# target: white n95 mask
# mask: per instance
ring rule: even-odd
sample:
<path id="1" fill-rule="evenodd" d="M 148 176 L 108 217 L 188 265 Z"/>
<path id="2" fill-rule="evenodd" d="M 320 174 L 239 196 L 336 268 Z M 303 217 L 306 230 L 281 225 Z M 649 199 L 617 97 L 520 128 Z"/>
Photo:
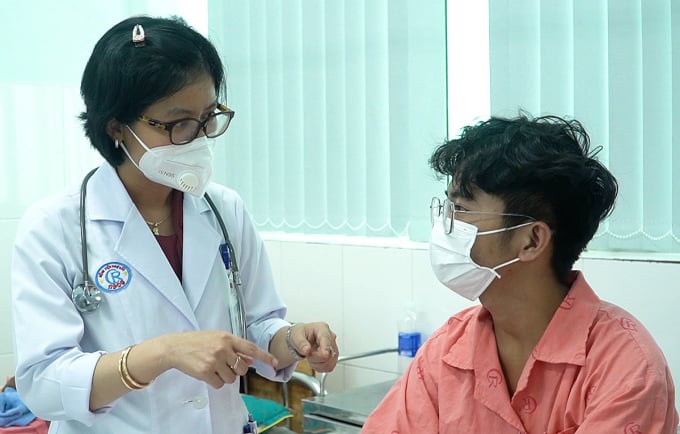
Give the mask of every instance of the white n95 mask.
<path id="1" fill-rule="evenodd" d="M 184 145 L 170 145 L 157 147 L 150 149 L 146 145 L 129 126 L 126 126 L 140 144 L 146 151 L 142 156 L 138 164 L 133 160 L 123 143 L 122 148 L 130 160 L 149 180 L 199 197 L 203 196 L 212 175 L 212 167 L 214 139 L 210 139 L 205 136 L 199 137 Z"/>
<path id="2" fill-rule="evenodd" d="M 476 226 L 456 219 L 450 235 L 445 234 L 441 221 L 435 222 L 432 229 L 429 252 L 432 270 L 440 282 L 456 293 L 470 300 L 476 300 L 486 289 L 495 278 L 501 278 L 496 270 L 520 260 L 518 257 L 492 268 L 484 267 L 477 264 L 471 259 L 471 250 L 478 235 L 485 235 L 512 230 L 533 223 L 530 222 L 511 227 L 488 231 L 479 232 Z"/>

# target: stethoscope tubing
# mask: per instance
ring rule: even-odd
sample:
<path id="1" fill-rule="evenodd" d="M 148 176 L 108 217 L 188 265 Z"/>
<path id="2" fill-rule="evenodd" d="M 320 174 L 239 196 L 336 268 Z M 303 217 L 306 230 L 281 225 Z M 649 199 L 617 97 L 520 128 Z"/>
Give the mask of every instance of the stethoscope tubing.
<path id="1" fill-rule="evenodd" d="M 233 246 L 231 242 L 224 222 L 218 210 L 208 193 L 204 193 L 204 197 L 212 210 L 216 218 L 221 230 L 229 252 L 229 257 L 231 258 L 227 272 L 231 271 L 235 291 L 239 308 L 238 310 L 240 318 L 241 330 L 241 338 L 246 339 L 247 335 L 245 307 L 242 291 L 242 286 L 238 264 Z"/>
<path id="2" fill-rule="evenodd" d="M 237 301 L 241 327 L 241 337 L 247 339 L 247 331 L 245 306 L 239 269 L 235 251 L 228 235 L 228 232 L 221 215 L 207 192 L 203 196 L 210 207 L 216 218 L 226 244 L 228 251 L 229 261 L 224 261 L 227 273 L 231 273 L 231 279 L 234 286 Z M 79 285 L 72 290 L 72 298 L 77 309 L 82 312 L 89 312 L 97 310 L 101 297 L 99 290 L 90 283 L 88 274 L 89 266 L 88 261 L 85 207 L 85 203 L 88 181 L 97 169 L 97 167 L 85 175 L 81 184 L 79 217 L 80 221 L 81 251 L 83 272 L 82 275 L 82 285 L 85 289 L 88 298 L 95 298 L 99 297 L 99 300 L 93 302 L 95 308 L 85 309 L 76 302 L 73 293 Z M 91 287 L 95 292 L 89 293 Z"/>
<path id="3" fill-rule="evenodd" d="M 88 174 L 86 174 L 82 182 L 80 196 L 80 208 L 79 212 L 80 224 L 81 248 L 83 270 L 82 281 L 86 288 L 89 283 L 88 268 L 89 270 L 87 247 L 87 237 L 85 221 L 85 205 L 87 189 L 86 187 L 89 180 L 97 169 L 97 168 L 91 170 Z"/>

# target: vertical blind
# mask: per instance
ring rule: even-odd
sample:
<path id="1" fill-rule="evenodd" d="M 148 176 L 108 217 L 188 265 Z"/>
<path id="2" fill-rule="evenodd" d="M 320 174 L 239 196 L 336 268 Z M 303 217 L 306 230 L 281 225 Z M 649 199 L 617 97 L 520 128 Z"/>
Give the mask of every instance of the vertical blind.
<path id="1" fill-rule="evenodd" d="M 258 228 L 266 231 L 400 237 L 426 241 L 430 230 L 428 205 L 430 197 L 443 189 L 426 164 L 430 154 L 446 137 L 446 45 L 445 1 L 375 0 L 306 0 L 285 2 L 228 0 L 209 3 L 209 35 L 220 50 L 227 69 L 228 105 L 237 112 L 222 149 L 217 150 L 216 177 L 240 193 Z"/>
<path id="2" fill-rule="evenodd" d="M 68 0 L 69 11 L 78 10 L 78 19 L 55 30 L 47 0 L 1 4 L 2 16 L 13 16 L 2 31 L 7 40 L 20 41 L 7 45 L 7 56 L 17 66 L 0 72 L 0 123 L 10 146 L 1 148 L 5 169 L 0 176 L 1 218 L 17 218 L 31 202 L 77 180 L 101 159 L 89 147 L 76 116 L 83 106 L 77 89 L 85 62 L 102 31 L 132 13 L 181 14 L 219 46 L 227 68 L 228 102 L 237 111 L 236 119 L 217 151 L 216 179 L 240 191 L 260 230 L 378 236 L 402 236 L 426 241 L 429 231 L 427 206 L 432 195 L 440 194 L 444 183 L 435 179 L 426 162 L 434 147 L 446 138 L 446 1 L 374 0 L 265 2 L 207 1 L 191 5 L 182 1 L 118 1 L 100 5 L 82 0 Z M 616 208 L 590 245 L 591 249 L 680 253 L 680 176 L 672 170 L 680 166 L 680 139 L 672 126 L 680 124 L 680 94 L 672 91 L 680 70 L 680 5 L 670 0 L 621 1 L 591 0 L 489 0 L 489 61 L 491 114 L 514 115 L 520 107 L 536 115 L 550 113 L 572 116 L 584 123 L 595 145 L 604 146 L 599 156 L 617 176 L 621 189 Z M 449 58 L 450 68 L 464 68 L 456 58 Z M 44 47 L 39 57 L 25 47 Z M 448 83 L 450 89 L 465 83 Z"/>
<path id="3" fill-rule="evenodd" d="M 620 191 L 615 210 L 590 244 L 589 249 L 680 253 L 680 130 L 673 126 L 680 126 L 680 92 L 673 92 L 673 83 L 680 83 L 680 3 L 670 0 L 622 1 L 614 0 L 567 0 L 551 1 L 529 0 L 489 0 L 489 14 L 491 110 L 493 114 L 514 115 L 520 107 L 535 115 L 551 113 L 573 117 L 581 121 L 589 132 L 593 145 L 603 146 L 599 156 L 619 180 Z"/>

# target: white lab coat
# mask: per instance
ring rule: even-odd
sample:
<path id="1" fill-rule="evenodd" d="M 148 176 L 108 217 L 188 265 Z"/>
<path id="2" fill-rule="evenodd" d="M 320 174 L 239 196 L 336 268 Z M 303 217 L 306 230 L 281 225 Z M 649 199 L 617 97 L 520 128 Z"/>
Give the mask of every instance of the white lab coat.
<path id="1" fill-rule="evenodd" d="M 128 393 L 105 408 L 89 412 L 89 399 L 94 368 L 102 353 L 119 351 L 129 345 L 170 332 L 216 329 L 231 331 L 227 301 L 228 277 L 218 249 L 223 240 L 216 218 L 205 200 L 184 194 L 183 282 L 179 281 L 146 223 L 132 202 L 113 167 L 105 162 L 89 181 L 86 198 L 86 219 L 90 280 L 97 280 L 96 272 L 105 264 L 120 263 L 129 274 L 127 287 L 117 292 L 103 293 L 104 300 L 97 311 L 80 314 L 71 301 L 71 289 L 82 281 L 79 211 L 79 188 L 31 207 L 20 222 L 13 253 L 12 276 L 12 297 L 17 356 L 16 382 L 21 397 L 35 415 L 53 421 L 49 433 L 163 433 L 216 433 L 241 434 L 247 413 L 238 391 L 238 382 L 215 389 L 176 370 L 164 372 L 148 388 Z M 272 335 L 287 324 L 283 319 L 286 309 L 275 289 L 270 264 L 263 246 L 238 195 L 226 187 L 210 184 L 208 191 L 223 217 L 240 266 L 247 316 L 249 339 L 266 351 Z M 267 378 L 287 380 L 294 367 L 276 373 L 271 367 L 258 363 L 257 370 Z"/>

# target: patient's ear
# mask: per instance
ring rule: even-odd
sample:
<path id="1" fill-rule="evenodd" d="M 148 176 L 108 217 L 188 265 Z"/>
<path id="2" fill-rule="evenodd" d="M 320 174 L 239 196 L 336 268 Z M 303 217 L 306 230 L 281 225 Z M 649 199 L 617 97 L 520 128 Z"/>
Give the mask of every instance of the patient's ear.
<path id="1" fill-rule="evenodd" d="M 537 221 L 523 229 L 521 238 L 522 246 L 518 256 L 521 261 L 532 261 L 549 251 L 553 241 L 553 231 L 545 222 Z"/>

